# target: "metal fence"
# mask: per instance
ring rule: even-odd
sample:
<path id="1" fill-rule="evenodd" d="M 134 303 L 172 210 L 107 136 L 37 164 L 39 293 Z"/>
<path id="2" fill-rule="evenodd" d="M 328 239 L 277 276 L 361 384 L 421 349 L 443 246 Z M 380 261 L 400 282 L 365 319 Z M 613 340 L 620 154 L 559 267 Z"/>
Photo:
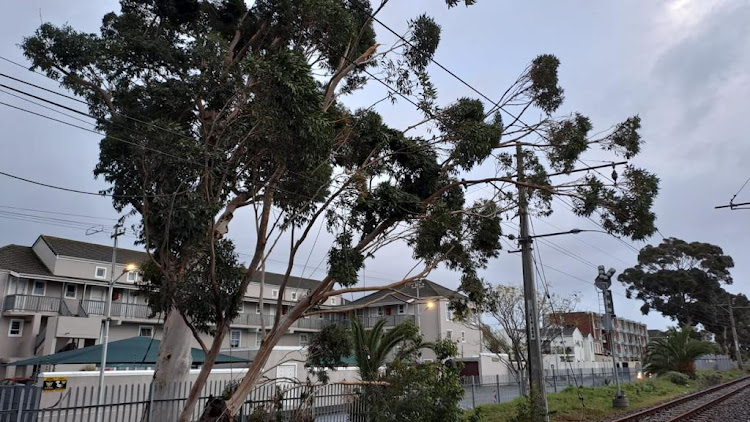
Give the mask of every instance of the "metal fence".
<path id="1" fill-rule="evenodd" d="M 728 355 L 704 355 L 695 360 L 696 370 L 714 370 L 723 371 L 737 368 L 736 362 L 732 360 Z"/>
<path id="2" fill-rule="evenodd" d="M 167 416 L 156 421 L 161 422 L 176 420 L 186 400 L 191 384 L 187 382 L 168 384 L 165 396 L 171 398 L 160 400 L 154 398 L 153 387 L 150 383 L 105 386 L 103 405 L 97 403 L 98 387 L 73 387 L 62 393 L 40 393 L 40 387 L 0 386 L 0 422 L 64 422 L 97 421 L 97 411 L 102 413 L 102 420 L 110 422 L 151 421 L 155 411 Z M 314 420 L 320 422 L 345 422 L 365 420 L 364 402 L 354 386 L 342 384 L 330 384 L 322 386 L 295 385 L 276 382 L 259 387 L 251 392 L 235 419 L 241 421 L 279 421 Z M 192 416 L 193 421 L 198 419 L 212 398 L 221 397 L 230 383 L 225 380 L 206 383 Z M 42 394 L 60 394 L 56 403 L 44 407 L 40 406 Z"/>
<path id="3" fill-rule="evenodd" d="M 519 379 L 512 375 L 476 376 L 465 377 L 461 380 L 465 390 L 464 396 L 460 404 L 462 409 L 472 409 L 479 405 L 503 403 L 511 401 L 521 396 L 521 384 Z M 581 369 L 549 370 L 545 371 L 545 382 L 547 392 L 557 392 L 571 386 L 597 387 L 595 386 L 615 385 L 614 373 L 611 368 L 608 369 Z M 626 383 L 636 380 L 637 371 L 635 368 L 619 368 L 618 372 L 621 382 Z M 525 381 L 523 385 L 529 385 Z"/>

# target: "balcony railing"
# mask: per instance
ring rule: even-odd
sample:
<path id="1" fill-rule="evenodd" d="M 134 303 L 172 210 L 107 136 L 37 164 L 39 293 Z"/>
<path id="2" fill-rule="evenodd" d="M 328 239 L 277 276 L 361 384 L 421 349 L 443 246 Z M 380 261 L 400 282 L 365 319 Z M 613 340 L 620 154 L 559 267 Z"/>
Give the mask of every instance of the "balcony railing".
<path id="1" fill-rule="evenodd" d="M 292 324 L 292 328 L 318 330 L 332 324 L 349 325 L 349 319 L 332 314 L 332 318 L 319 318 L 315 316 L 299 319 Z M 406 320 L 414 320 L 414 315 L 389 315 L 391 316 L 371 317 L 358 317 L 365 328 L 372 328 L 379 320 L 384 319 L 386 327 L 392 327 L 397 325 Z M 232 322 L 239 325 L 247 325 L 257 327 L 261 327 L 261 321 L 260 314 L 241 314 Z M 263 315 L 264 321 L 266 327 L 271 327 L 274 321 L 275 315 Z"/>
<path id="2" fill-rule="evenodd" d="M 56 313 L 60 312 L 61 301 L 60 298 L 42 296 L 22 295 L 9 295 L 5 297 L 3 311 L 22 311 L 45 312 L 51 312 Z"/>
<path id="3" fill-rule="evenodd" d="M 111 314 L 113 318 L 123 318 L 146 319 L 150 319 L 151 311 L 148 305 L 123 303 L 119 302 L 111 302 Z M 87 315 L 105 315 L 106 307 L 106 301 L 84 300 L 81 302 L 81 306 Z"/>

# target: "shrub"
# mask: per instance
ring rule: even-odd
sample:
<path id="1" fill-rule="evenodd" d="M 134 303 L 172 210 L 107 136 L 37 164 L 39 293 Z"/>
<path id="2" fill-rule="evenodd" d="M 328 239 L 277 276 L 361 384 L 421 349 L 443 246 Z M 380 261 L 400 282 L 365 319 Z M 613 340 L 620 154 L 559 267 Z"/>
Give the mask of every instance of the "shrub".
<path id="1" fill-rule="evenodd" d="M 667 379 L 674 384 L 683 386 L 688 384 L 690 380 L 689 376 L 680 372 L 673 371 L 669 371 L 660 376 Z"/>

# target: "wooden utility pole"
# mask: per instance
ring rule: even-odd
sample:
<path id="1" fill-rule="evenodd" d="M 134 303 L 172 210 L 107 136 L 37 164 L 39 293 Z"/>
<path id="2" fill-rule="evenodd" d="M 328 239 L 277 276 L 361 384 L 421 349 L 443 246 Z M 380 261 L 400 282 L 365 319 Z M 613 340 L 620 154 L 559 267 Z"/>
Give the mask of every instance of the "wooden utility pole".
<path id="1" fill-rule="evenodd" d="M 529 230 L 527 187 L 518 184 L 518 196 L 520 224 L 520 234 L 519 241 L 521 249 L 526 320 L 526 329 L 528 348 L 528 358 L 527 362 L 534 421 L 549 422 L 549 416 L 545 383 L 544 378 L 539 325 L 539 315 L 533 269 L 533 261 L 531 245 L 532 241 Z M 518 181 L 523 182 L 524 178 L 523 152 L 521 144 L 516 143 L 516 158 Z"/>

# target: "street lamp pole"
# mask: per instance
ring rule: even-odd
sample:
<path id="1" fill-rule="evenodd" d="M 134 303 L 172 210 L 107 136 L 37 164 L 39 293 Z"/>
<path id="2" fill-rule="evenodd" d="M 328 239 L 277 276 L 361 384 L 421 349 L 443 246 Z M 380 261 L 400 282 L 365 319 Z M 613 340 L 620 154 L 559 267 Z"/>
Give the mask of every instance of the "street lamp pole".
<path id="1" fill-rule="evenodd" d="M 117 253 L 118 237 L 124 233 L 123 227 L 124 221 L 124 216 L 122 216 L 115 225 L 112 237 L 114 240 L 111 265 L 110 278 L 107 299 L 105 305 L 105 321 L 102 340 L 102 350 L 100 366 L 99 381 L 99 388 L 97 414 L 97 420 L 102 422 L 104 413 L 103 404 L 104 406 L 104 392 L 105 370 L 107 359 L 109 330 L 110 326 L 112 298 L 115 281 L 120 277 L 115 277 Z"/>
<path id="2" fill-rule="evenodd" d="M 612 295 L 610 288 L 611 284 L 611 278 L 615 272 L 615 268 L 610 268 L 607 272 L 601 264 L 598 268 L 599 273 L 595 280 L 595 286 L 602 291 L 605 308 L 604 323 L 606 329 L 609 333 L 610 350 L 613 363 L 613 370 L 617 388 L 617 392 L 613 400 L 613 407 L 618 408 L 624 408 L 629 406 L 629 399 L 622 393 L 617 364 L 617 360 L 615 343 L 614 320 L 615 316 Z"/>

